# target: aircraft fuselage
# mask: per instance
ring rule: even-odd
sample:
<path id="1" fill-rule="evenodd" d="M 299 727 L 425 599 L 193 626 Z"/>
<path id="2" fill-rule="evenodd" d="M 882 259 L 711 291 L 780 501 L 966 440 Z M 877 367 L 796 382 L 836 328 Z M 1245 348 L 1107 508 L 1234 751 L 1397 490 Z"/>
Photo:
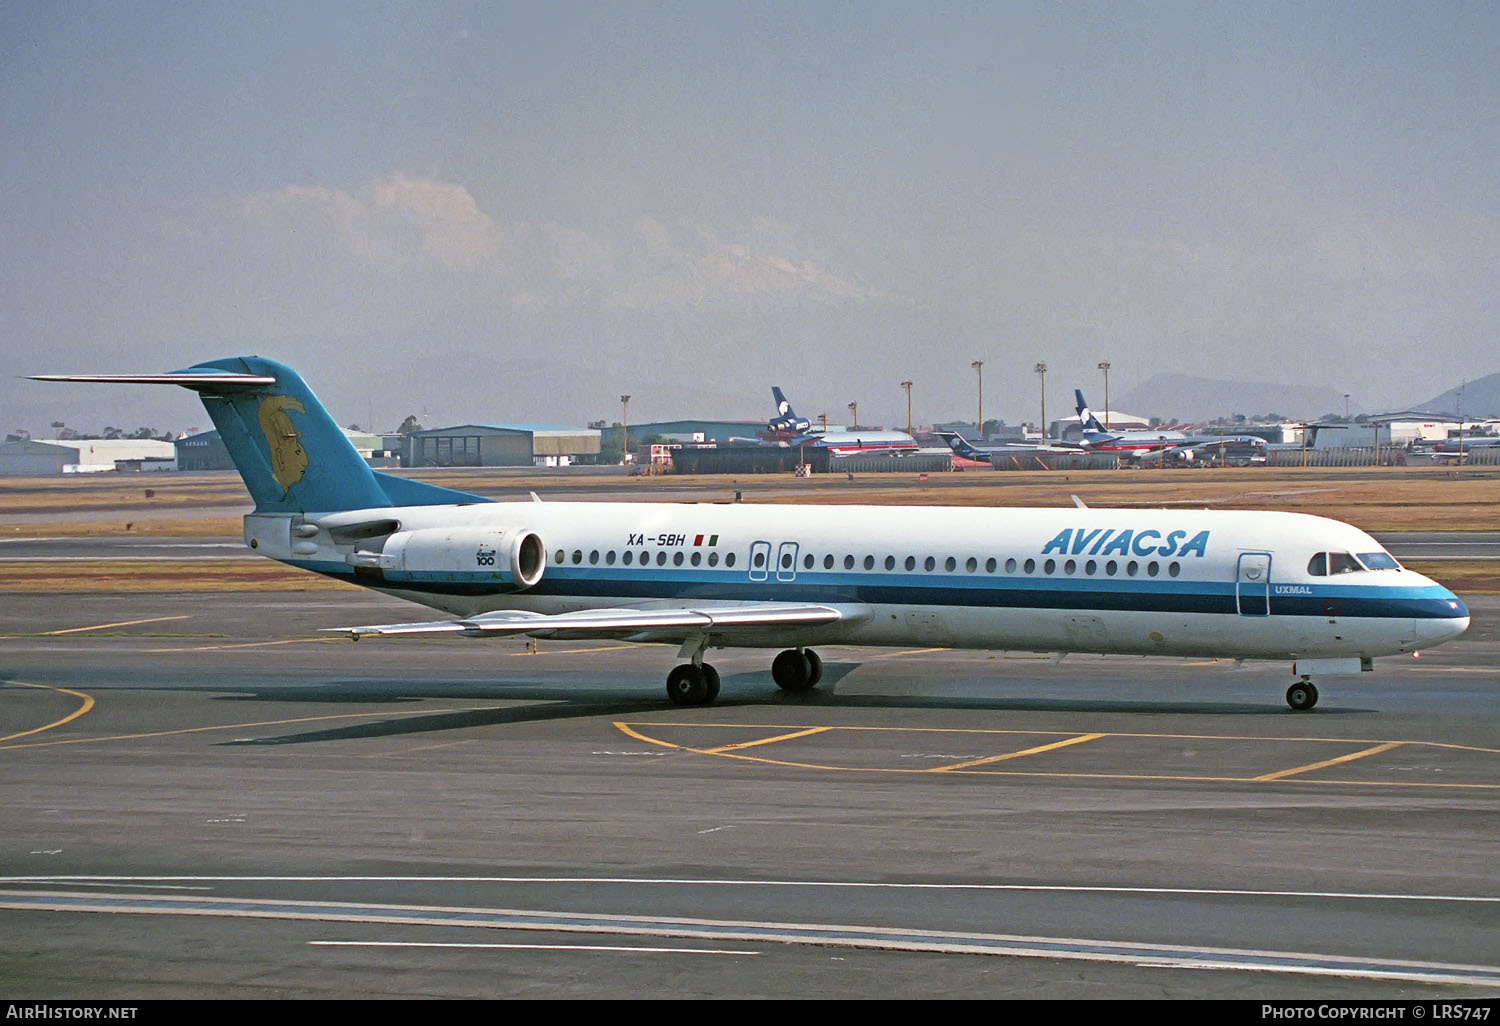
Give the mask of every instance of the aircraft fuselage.
<path id="1" fill-rule="evenodd" d="M 817 603 L 845 612 L 837 623 L 734 635 L 734 647 L 834 644 L 1205 656 L 1256 659 L 1369 658 L 1414 650 L 1454 637 L 1468 626 L 1468 610 L 1451 592 L 1420 574 L 1398 567 L 1314 576 L 1308 566 L 1315 553 L 1384 554 L 1368 534 L 1336 521 L 1302 514 L 1223 511 L 643 504 L 529 502 L 395 508 L 334 514 L 334 526 L 364 520 L 380 525 L 362 538 L 321 525 L 317 513 L 247 516 L 245 537 L 261 554 L 468 618 L 501 609 L 553 614 L 589 609 L 722 606 L 771 602 Z M 538 538 L 546 560 L 529 586 L 503 568 L 506 540 L 524 534 Z M 408 545 L 395 557 L 382 549 L 412 531 L 427 539 L 426 548 Z"/>

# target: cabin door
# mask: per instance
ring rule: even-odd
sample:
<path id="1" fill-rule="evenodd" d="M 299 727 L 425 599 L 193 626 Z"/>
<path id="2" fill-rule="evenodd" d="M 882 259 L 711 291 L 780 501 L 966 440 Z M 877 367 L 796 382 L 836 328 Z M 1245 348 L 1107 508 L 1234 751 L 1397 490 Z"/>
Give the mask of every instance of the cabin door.
<path id="1" fill-rule="evenodd" d="M 751 545 L 748 572 L 748 579 L 753 582 L 763 582 L 768 579 L 769 565 L 771 558 L 771 543 L 767 541 L 756 541 Z"/>
<path id="2" fill-rule="evenodd" d="M 1267 616 L 1269 612 L 1270 576 L 1271 553 L 1246 552 L 1240 554 L 1237 575 L 1237 598 L 1239 614 L 1243 616 Z"/>
<path id="3" fill-rule="evenodd" d="M 776 579 L 781 582 L 790 582 L 795 580 L 797 569 L 797 558 L 799 545 L 797 542 L 785 541 L 778 546 L 776 565 Z"/>

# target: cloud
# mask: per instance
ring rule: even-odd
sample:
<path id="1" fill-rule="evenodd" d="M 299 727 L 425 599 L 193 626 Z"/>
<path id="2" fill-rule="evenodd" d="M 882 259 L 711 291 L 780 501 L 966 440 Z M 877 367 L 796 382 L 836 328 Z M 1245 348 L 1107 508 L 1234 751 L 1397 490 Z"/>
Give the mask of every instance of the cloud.
<path id="1" fill-rule="evenodd" d="M 560 309 L 589 304 L 624 310 L 673 310 L 729 304 L 780 304 L 807 299 L 835 302 L 878 298 L 876 293 L 856 285 L 798 252 L 793 225 L 761 218 L 729 238 L 709 226 L 644 217 L 597 233 L 549 220 L 501 223 L 484 211 L 470 191 L 460 184 L 395 174 L 376 179 L 353 191 L 298 184 L 241 197 L 215 209 L 211 215 L 283 252 L 338 259 L 388 278 L 419 272 L 446 277 L 482 289 L 496 302 L 513 309 Z M 164 232 L 180 239 L 209 237 L 211 232 L 185 230 L 186 218 L 163 219 Z"/>
<path id="2" fill-rule="evenodd" d="M 493 263 L 504 249 L 504 234 L 498 224 L 480 210 L 473 196 L 460 185 L 394 175 L 372 181 L 354 193 L 317 186 L 293 185 L 244 197 L 232 204 L 235 214 L 245 223 L 281 243 L 334 243 L 362 264 L 392 274 L 424 263 L 451 269 L 474 269 Z"/>
<path id="3" fill-rule="evenodd" d="M 639 218 L 634 222 L 635 248 L 647 256 L 651 264 L 637 268 L 635 275 L 610 294 L 608 304 L 616 308 L 639 310 L 675 310 L 731 301 L 740 303 L 768 300 L 779 304 L 796 299 L 837 300 L 867 300 L 879 298 L 877 294 L 839 277 L 818 263 L 761 249 L 750 241 L 723 241 L 707 226 L 686 224 L 674 228 L 652 218 Z M 747 236 L 764 229 L 769 222 L 757 222 Z M 779 225 L 777 234 L 785 234 L 785 228 Z"/>

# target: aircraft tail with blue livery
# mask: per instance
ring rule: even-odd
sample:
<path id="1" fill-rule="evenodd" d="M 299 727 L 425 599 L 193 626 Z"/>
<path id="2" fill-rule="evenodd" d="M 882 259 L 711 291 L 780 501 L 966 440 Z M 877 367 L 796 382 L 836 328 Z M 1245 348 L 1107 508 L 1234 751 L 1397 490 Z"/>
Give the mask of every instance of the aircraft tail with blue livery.
<path id="1" fill-rule="evenodd" d="M 1106 429 L 1091 412 L 1080 389 L 1075 389 L 1076 412 L 1086 436 L 1090 433 L 1096 433 L 1102 435 L 1106 433 Z"/>
<path id="2" fill-rule="evenodd" d="M 37 380 L 107 383 L 173 384 L 197 392 L 255 503 L 257 513 L 321 513 L 384 507 L 440 505 L 491 501 L 483 497 L 373 471 L 299 375 L 284 364 L 254 355 L 209 361 L 170 373 L 123 375 L 38 375 Z"/>

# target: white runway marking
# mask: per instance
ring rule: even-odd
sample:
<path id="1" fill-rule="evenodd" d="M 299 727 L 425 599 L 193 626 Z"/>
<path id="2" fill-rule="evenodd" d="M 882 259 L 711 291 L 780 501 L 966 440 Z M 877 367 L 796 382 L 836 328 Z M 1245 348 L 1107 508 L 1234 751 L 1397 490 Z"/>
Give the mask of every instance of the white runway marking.
<path id="1" fill-rule="evenodd" d="M 707 879 L 580 876 L 365 875 L 345 876 L 309 875 L 58 875 L 32 875 L 0 876 L 0 887 L 21 884 L 63 884 L 144 882 L 154 884 L 172 882 L 205 883 L 336 883 L 581 884 L 650 886 L 704 886 L 741 888 L 883 889 L 898 890 L 1017 892 L 1036 893 L 1098 893 L 1132 895 L 1208 896 L 1374 901 L 1433 902 L 1486 905 L 1500 903 L 1500 895 L 1462 895 L 1430 893 L 1315 891 L 1225 888 L 1142 887 L 1095 885 L 1011 884 L 748 879 L 712 878 Z"/>
<path id="2" fill-rule="evenodd" d="M 460 928 L 687 938 L 700 940 L 798 944 L 846 948 L 1080 960 L 1166 967 L 1319 975 L 1489 987 L 1500 987 L 1500 967 L 1377 957 L 999 933 L 917 929 L 895 926 L 812 924 L 462 906 L 443 906 L 224 897 L 188 897 L 176 894 L 101 894 L 13 890 L 0 892 L 0 909 L 105 914 L 181 915 L 242 919 L 365 923 L 392 926 Z"/>
<path id="3" fill-rule="evenodd" d="M 761 954 L 755 950 L 617 945 L 586 945 L 450 942 L 362 941 L 346 940 L 316 940 L 308 942 L 309 946 L 385 948 L 476 949 L 575 951 L 612 952 L 635 954 L 684 954 L 750 956 Z"/>

